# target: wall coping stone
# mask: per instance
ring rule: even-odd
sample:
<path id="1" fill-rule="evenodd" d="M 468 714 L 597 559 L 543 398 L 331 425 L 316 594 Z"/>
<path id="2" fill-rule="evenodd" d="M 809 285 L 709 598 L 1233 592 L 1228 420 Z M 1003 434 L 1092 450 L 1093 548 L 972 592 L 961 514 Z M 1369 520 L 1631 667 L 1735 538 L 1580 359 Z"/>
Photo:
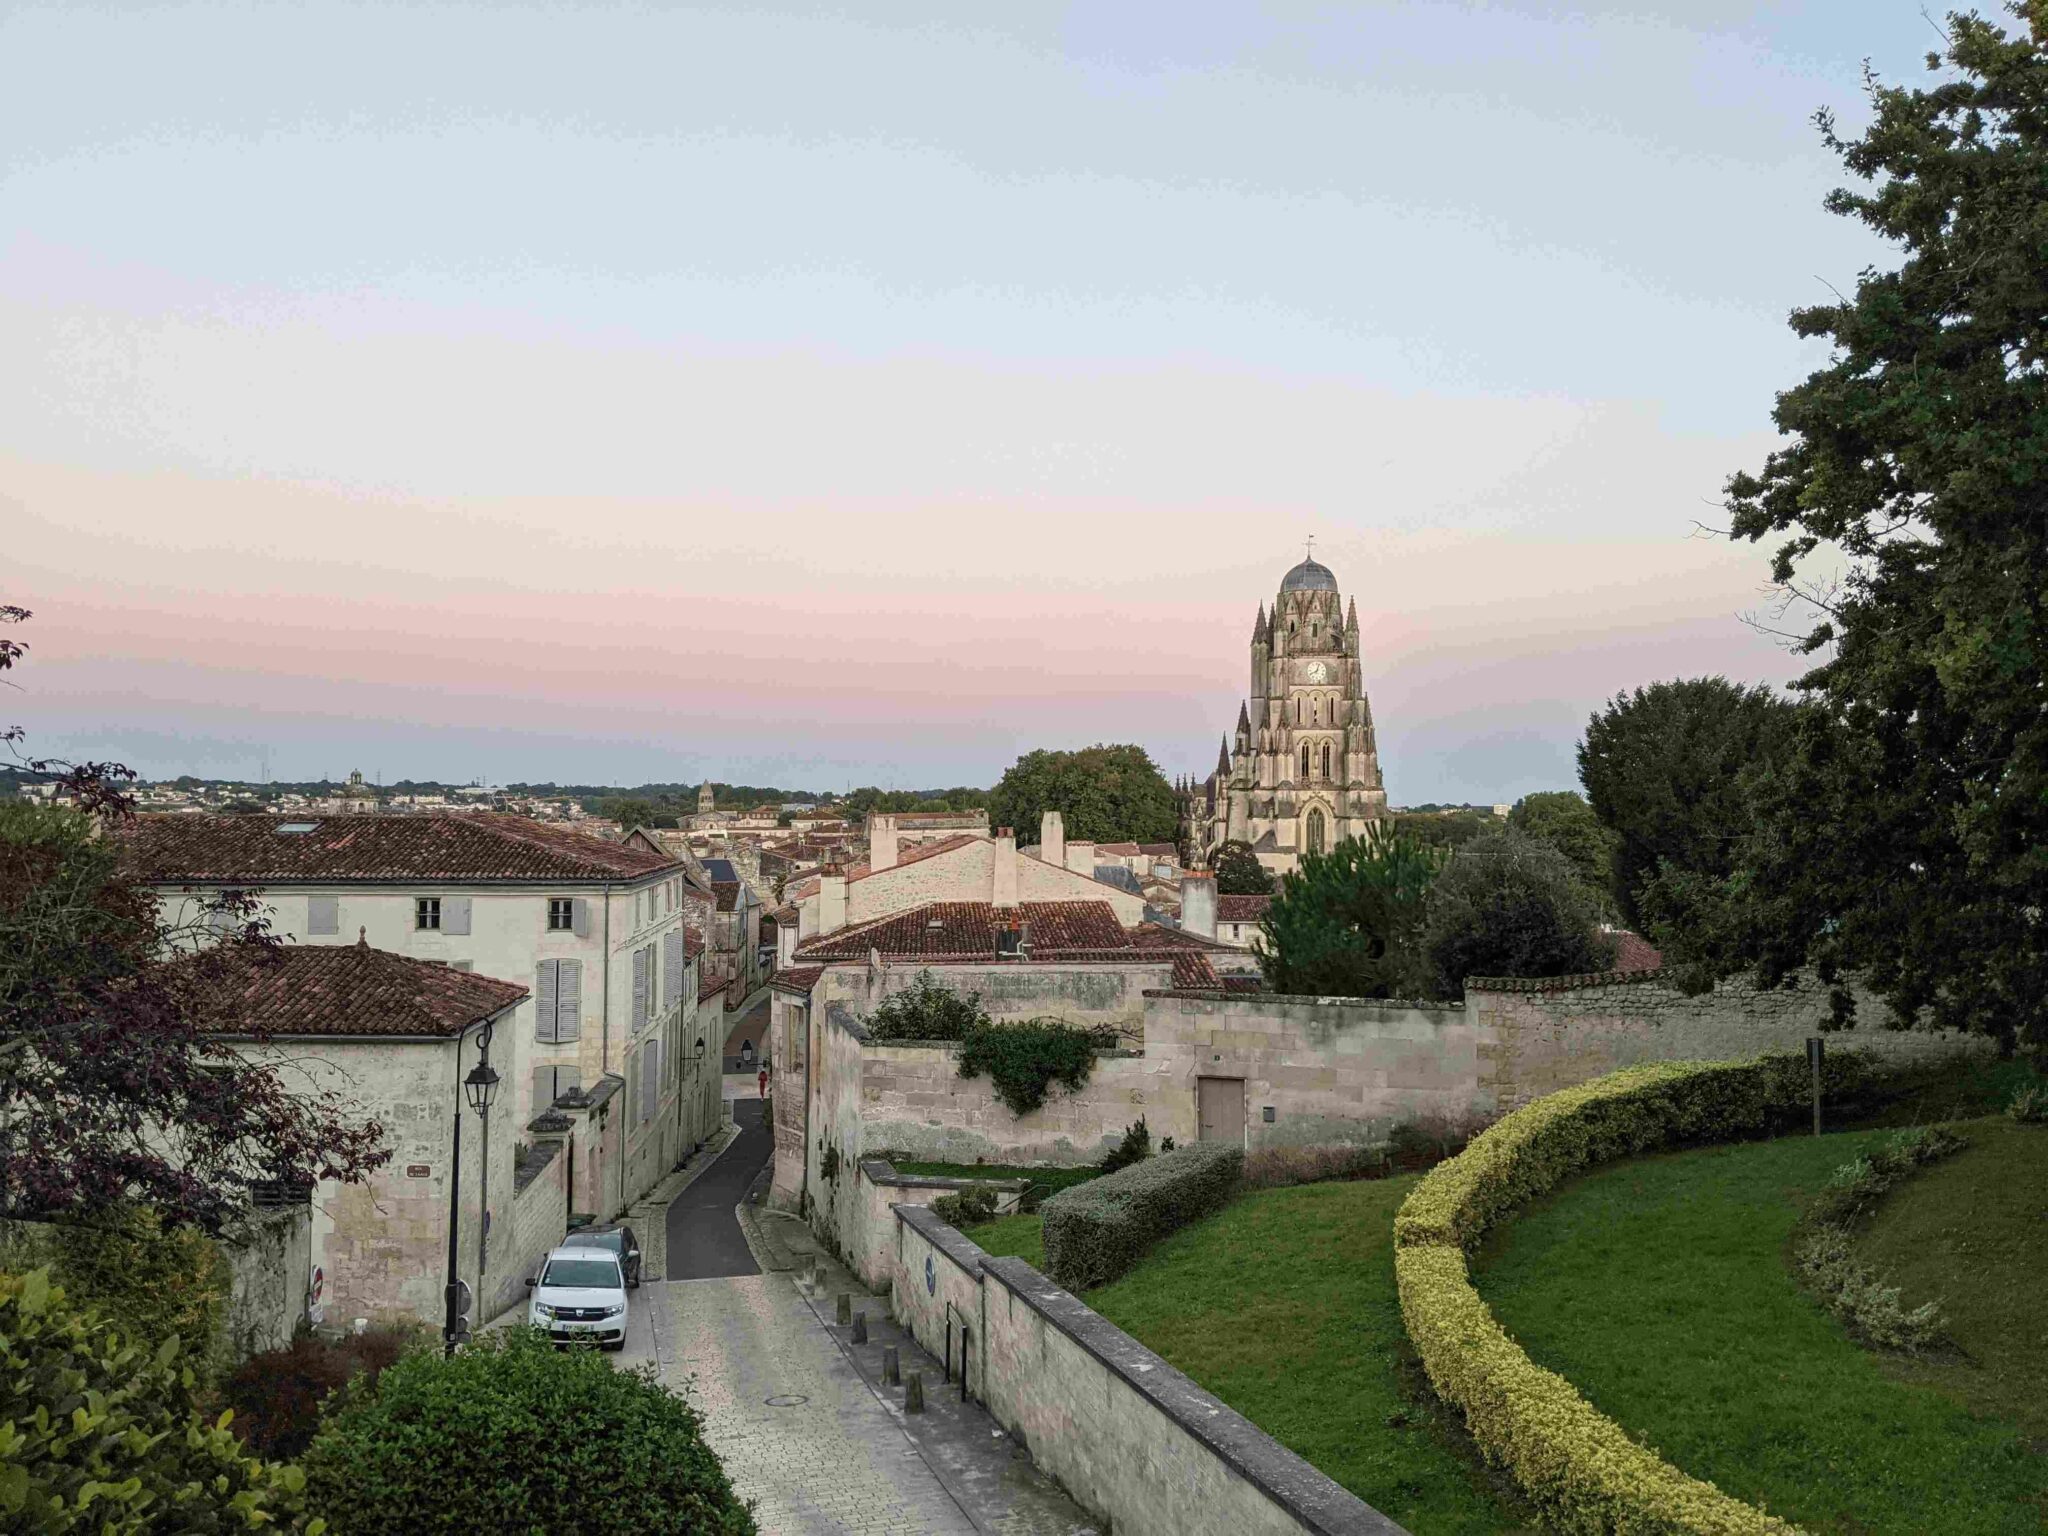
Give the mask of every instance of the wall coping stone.
<path id="1" fill-rule="evenodd" d="M 961 1041 L 893 1039 L 879 1040 L 863 1035 L 862 1042 L 864 1048 L 871 1051 L 897 1048 L 936 1050 L 948 1053 L 957 1053 L 962 1045 Z M 1102 1046 L 1095 1049 L 1093 1054 L 1099 1058 L 1142 1058 L 1146 1053 L 1140 1048 Z"/>
<path id="2" fill-rule="evenodd" d="M 941 1251 L 970 1277 L 980 1277 L 991 1260 L 987 1254 L 955 1228 L 925 1207 L 916 1205 L 897 1205 L 892 1208 L 899 1223 L 909 1226 L 933 1246 Z"/>
<path id="3" fill-rule="evenodd" d="M 1631 970 L 1617 970 L 1542 978 L 1468 978 L 1464 983 L 1466 990 L 1496 993 L 1552 993 L 1604 986 L 1658 984 L 1664 976 L 1663 967 Z"/>
<path id="4" fill-rule="evenodd" d="M 980 1270 L 1059 1330 L 1310 1531 L 1334 1536 L 1408 1536 L 1404 1529 L 1345 1489 L 1277 1441 L 1021 1259 L 981 1255 Z"/>
<path id="5" fill-rule="evenodd" d="M 1254 999 L 1259 1002 L 1346 1008 L 1358 1007 L 1462 1013 L 1465 1003 L 1436 1000 L 1326 996 L 1310 994 L 1286 994 L 1262 991 L 1256 993 L 1219 989 L 1174 988 L 1170 989 L 1146 989 L 1142 995 L 1147 998 L 1163 998 L 1205 1001 L 1243 1002 Z"/>
<path id="6" fill-rule="evenodd" d="M 1029 1188 L 1030 1180 L 1018 1178 L 988 1179 L 938 1175 L 899 1174 L 888 1160 L 877 1158 L 867 1158 L 860 1161 L 860 1171 L 873 1185 L 889 1187 L 964 1189 L 987 1187 L 1005 1191 L 1022 1191 Z"/>
<path id="7" fill-rule="evenodd" d="M 515 1195 L 524 1191 L 545 1168 L 554 1160 L 562 1145 L 560 1141 L 543 1141 L 521 1150 L 515 1163 L 515 1175 L 514 1188 Z"/>

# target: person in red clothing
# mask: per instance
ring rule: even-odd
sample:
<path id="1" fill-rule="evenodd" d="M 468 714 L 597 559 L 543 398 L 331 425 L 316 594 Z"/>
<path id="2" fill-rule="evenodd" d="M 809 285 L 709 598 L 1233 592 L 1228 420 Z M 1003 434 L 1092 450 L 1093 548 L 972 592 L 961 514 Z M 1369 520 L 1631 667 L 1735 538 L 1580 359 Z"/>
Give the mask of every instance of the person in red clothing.
<path id="1" fill-rule="evenodd" d="M 767 1086 L 769 1078 L 769 1071 L 764 1063 L 758 1074 L 758 1080 L 760 1096 L 765 1099 Z"/>

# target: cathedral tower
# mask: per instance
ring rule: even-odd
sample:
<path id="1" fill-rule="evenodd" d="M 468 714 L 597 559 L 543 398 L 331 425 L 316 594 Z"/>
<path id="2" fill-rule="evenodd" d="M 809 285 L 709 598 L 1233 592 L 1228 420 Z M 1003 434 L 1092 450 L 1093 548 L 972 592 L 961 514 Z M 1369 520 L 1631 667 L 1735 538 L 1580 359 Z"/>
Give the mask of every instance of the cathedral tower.
<path id="1" fill-rule="evenodd" d="M 1250 694 L 1207 782 L 1191 785 L 1184 794 L 1184 839 L 1189 857 L 1211 864 L 1224 841 L 1250 842 L 1263 865 L 1277 872 L 1291 871 L 1302 853 L 1326 851 L 1342 839 L 1360 836 L 1387 814 L 1374 728 L 1363 680 L 1355 602 L 1344 605 L 1333 572 L 1309 556 L 1286 573 L 1270 613 L 1262 603 L 1251 631 Z"/>

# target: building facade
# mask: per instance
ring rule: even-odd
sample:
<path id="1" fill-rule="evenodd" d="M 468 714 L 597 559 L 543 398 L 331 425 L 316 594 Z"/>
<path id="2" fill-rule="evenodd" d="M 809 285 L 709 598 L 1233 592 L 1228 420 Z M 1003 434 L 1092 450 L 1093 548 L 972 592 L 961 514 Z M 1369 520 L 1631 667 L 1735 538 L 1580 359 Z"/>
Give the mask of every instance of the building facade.
<path id="1" fill-rule="evenodd" d="M 1309 557 L 1286 573 L 1270 614 L 1262 603 L 1253 627 L 1250 650 L 1250 698 L 1241 708 L 1234 735 L 1223 740 L 1216 769 L 1205 781 L 1182 785 L 1183 838 L 1190 863 L 1209 866 L 1226 840 L 1248 842 L 1265 868 L 1291 872 L 1304 853 L 1326 851 L 1339 841 L 1363 835 L 1387 814 L 1373 721 L 1364 683 L 1355 601 L 1346 609 L 1334 573 Z"/>

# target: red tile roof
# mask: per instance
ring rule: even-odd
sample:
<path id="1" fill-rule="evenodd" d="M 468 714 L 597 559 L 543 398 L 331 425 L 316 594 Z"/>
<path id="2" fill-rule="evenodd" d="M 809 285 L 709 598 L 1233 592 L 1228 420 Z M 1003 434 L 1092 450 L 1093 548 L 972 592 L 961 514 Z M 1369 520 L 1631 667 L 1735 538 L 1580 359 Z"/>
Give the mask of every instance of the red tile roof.
<path id="1" fill-rule="evenodd" d="M 716 902 L 716 910 L 723 913 L 732 912 L 737 909 L 740 887 L 739 882 L 713 881 L 712 888 Z"/>
<path id="2" fill-rule="evenodd" d="M 1140 852 L 1155 858 L 1178 859 L 1180 850 L 1172 843 L 1142 843 L 1137 846 Z"/>
<path id="3" fill-rule="evenodd" d="M 1206 955 L 1197 951 L 1173 950 L 1173 964 L 1174 984 L 1176 988 L 1202 988 L 1219 989 L 1223 983 Z"/>
<path id="4" fill-rule="evenodd" d="M 730 984 L 730 978 L 708 979 L 701 980 L 698 998 L 700 1004 L 725 991 Z"/>
<path id="5" fill-rule="evenodd" d="M 700 958 L 707 947 L 703 936 L 698 932 L 685 926 L 684 935 L 684 947 L 686 959 Z"/>
<path id="6" fill-rule="evenodd" d="M 1271 895 L 1219 895 L 1217 899 L 1217 915 L 1220 922 L 1256 923 L 1263 917 L 1272 900 Z"/>
<path id="7" fill-rule="evenodd" d="M 787 968 L 775 973 L 770 983 L 772 989 L 795 995 L 807 997 L 824 970 L 822 964 Z"/>
<path id="8" fill-rule="evenodd" d="M 530 990 L 525 986 L 356 944 L 333 946 L 229 946 L 180 961 L 200 997 L 204 1027 L 219 1034 L 448 1038 L 522 1001 Z"/>
<path id="9" fill-rule="evenodd" d="M 997 956 L 998 909 L 985 902 L 933 903 L 805 941 L 795 954 L 802 961 L 864 958 L 871 948 L 892 956 Z M 1012 914 L 1026 925 L 1030 956 L 1039 959 L 1128 954 L 1136 947 L 1107 902 L 1094 900 L 1024 903 L 1018 908 L 1002 909 L 1006 922 Z"/>
<path id="10" fill-rule="evenodd" d="M 1099 843 L 1095 845 L 1096 854 L 1113 854 L 1121 856 L 1138 854 L 1141 850 L 1136 842 L 1114 842 L 1112 843 Z"/>
<path id="11" fill-rule="evenodd" d="M 627 844 L 611 843 L 507 813 L 487 812 L 445 815 L 248 816 L 161 814 L 140 816 L 123 831 L 124 856 L 137 877 L 147 883 L 232 882 L 256 885 L 296 882 L 590 882 L 649 876 L 680 868 L 678 860 Z"/>
<path id="12" fill-rule="evenodd" d="M 1167 949 L 1201 952 L 1224 952 L 1241 959 L 1243 952 L 1240 947 L 1203 937 L 1183 929 L 1149 921 L 1130 928 L 1129 933 L 1133 944 L 1140 948 Z"/>

